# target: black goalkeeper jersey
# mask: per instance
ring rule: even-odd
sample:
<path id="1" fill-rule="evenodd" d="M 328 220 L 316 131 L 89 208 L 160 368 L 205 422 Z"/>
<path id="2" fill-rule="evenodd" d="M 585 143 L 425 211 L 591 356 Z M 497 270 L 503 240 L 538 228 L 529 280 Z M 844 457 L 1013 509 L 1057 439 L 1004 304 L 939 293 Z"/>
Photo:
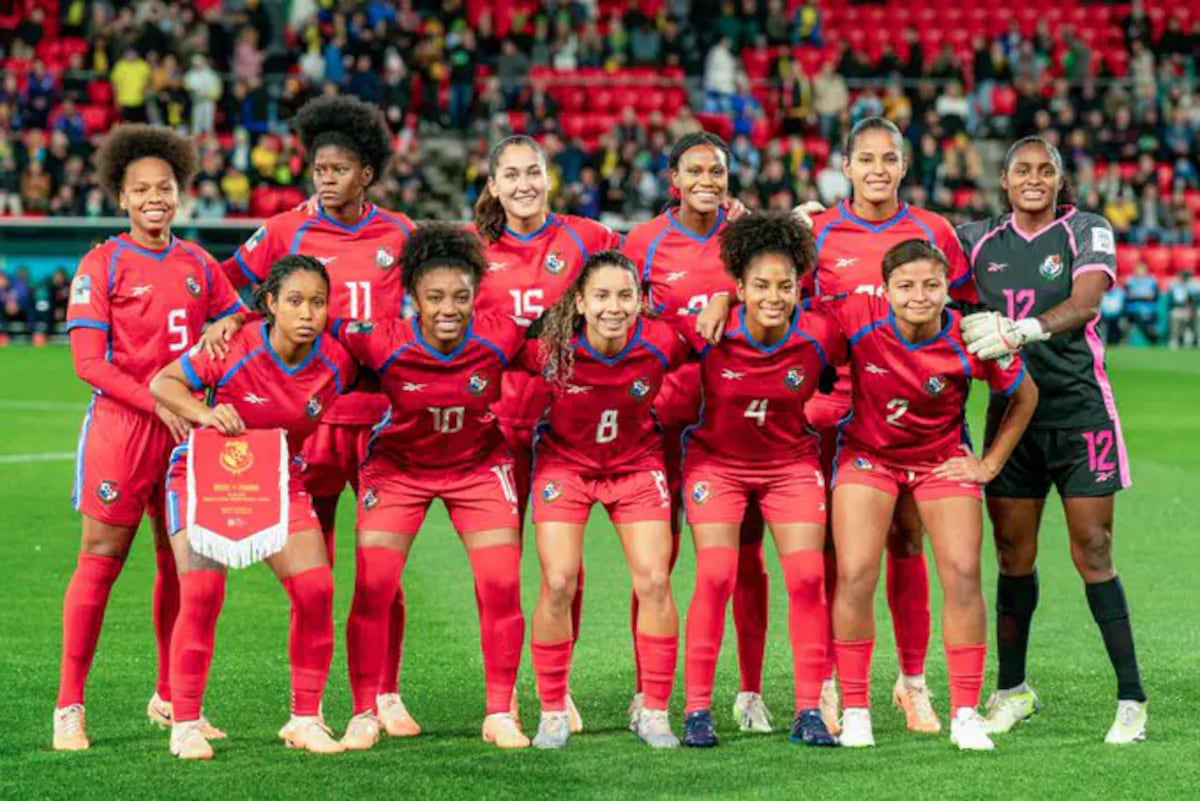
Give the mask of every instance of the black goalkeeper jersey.
<path id="1" fill-rule="evenodd" d="M 981 304 L 1013 319 L 1034 318 L 1068 299 L 1076 276 L 1098 270 L 1116 280 L 1115 240 L 1111 226 L 1102 216 L 1063 206 L 1054 221 L 1039 231 L 1028 233 L 1018 229 L 1011 214 L 960 226 L 956 230 L 971 265 Z M 1040 399 L 1030 427 L 1048 429 L 1087 427 L 1116 419 L 1115 402 L 1106 371 L 1103 340 L 1097 329 L 1099 315 L 1080 329 L 1059 334 L 1043 342 L 1027 345 L 1022 352 L 1029 371 L 1040 389 Z M 993 403 L 1006 403 L 1008 399 L 993 397 Z"/>

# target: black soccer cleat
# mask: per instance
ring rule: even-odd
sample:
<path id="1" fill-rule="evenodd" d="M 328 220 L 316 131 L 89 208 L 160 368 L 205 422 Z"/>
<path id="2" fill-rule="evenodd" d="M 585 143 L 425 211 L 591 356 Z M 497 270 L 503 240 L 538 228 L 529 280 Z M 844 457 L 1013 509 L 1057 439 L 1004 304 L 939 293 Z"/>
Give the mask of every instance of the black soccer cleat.
<path id="1" fill-rule="evenodd" d="M 685 722 L 685 735 L 683 741 L 683 746 L 697 748 L 709 748 L 717 746 L 719 739 L 715 730 L 711 710 L 698 710 L 687 715 Z"/>
<path id="2" fill-rule="evenodd" d="M 828 730 L 818 710 L 814 708 L 800 711 L 793 720 L 789 738 L 792 743 L 821 747 L 832 747 L 838 744 L 837 740 Z"/>

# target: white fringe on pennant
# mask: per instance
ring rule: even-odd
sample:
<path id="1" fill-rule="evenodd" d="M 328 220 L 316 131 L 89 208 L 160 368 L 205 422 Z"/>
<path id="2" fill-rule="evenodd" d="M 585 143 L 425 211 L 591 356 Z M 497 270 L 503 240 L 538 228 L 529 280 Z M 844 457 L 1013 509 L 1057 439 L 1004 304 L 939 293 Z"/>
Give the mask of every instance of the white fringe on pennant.
<path id="1" fill-rule="evenodd" d="M 248 537 L 235 541 L 219 533 L 195 523 L 197 498 L 193 465 L 194 444 L 190 441 L 194 433 L 190 434 L 187 458 L 187 486 L 188 498 L 186 516 L 189 545 L 196 553 L 231 568 L 245 568 L 283 551 L 289 537 L 290 461 L 285 433 L 281 428 L 278 432 L 281 440 L 279 473 L 280 521 Z"/>

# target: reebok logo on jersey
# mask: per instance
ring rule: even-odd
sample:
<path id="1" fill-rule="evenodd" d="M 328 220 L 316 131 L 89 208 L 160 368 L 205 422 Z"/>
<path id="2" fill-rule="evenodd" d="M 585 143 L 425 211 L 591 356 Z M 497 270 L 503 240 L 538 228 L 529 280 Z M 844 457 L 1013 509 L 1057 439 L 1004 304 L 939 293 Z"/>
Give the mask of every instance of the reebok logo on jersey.
<path id="1" fill-rule="evenodd" d="M 735 371 L 728 368 L 722 370 L 721 378 L 728 380 L 741 380 L 744 376 L 744 372 Z"/>
<path id="2" fill-rule="evenodd" d="M 566 388 L 567 394 L 572 395 L 585 394 L 593 390 L 593 386 L 587 386 L 568 384 Z"/>
<path id="3" fill-rule="evenodd" d="M 257 395 L 251 392 L 249 392 L 244 395 L 243 400 L 248 403 L 254 405 L 264 405 L 268 403 L 268 398 Z"/>
<path id="4" fill-rule="evenodd" d="M 1096 483 L 1103 483 L 1111 480 L 1115 476 L 1115 471 L 1103 471 L 1095 474 L 1095 479 Z"/>
<path id="5" fill-rule="evenodd" d="M 878 366 L 871 362 L 867 362 L 865 369 L 867 373 L 875 375 L 883 375 L 889 372 L 887 369 Z"/>
<path id="6" fill-rule="evenodd" d="M 131 297 L 140 297 L 148 293 L 153 289 L 153 285 L 148 284 L 146 285 L 140 285 L 132 287 L 131 292 Z"/>
<path id="7" fill-rule="evenodd" d="M 664 280 L 669 283 L 678 281 L 686 277 L 688 271 L 679 271 L 675 272 L 670 272 L 666 275 Z"/>
<path id="8" fill-rule="evenodd" d="M 507 267 L 507 262 L 488 262 L 487 267 L 487 273 L 493 273 L 502 271 Z"/>
<path id="9" fill-rule="evenodd" d="M 402 391 L 409 392 L 420 392 L 426 389 L 427 385 L 413 382 L 404 382 L 402 386 Z"/>
<path id="10" fill-rule="evenodd" d="M 1003 263 L 989 262 L 986 269 L 988 273 L 996 273 L 1003 272 L 1007 267 L 1009 263 Z"/>
<path id="11" fill-rule="evenodd" d="M 316 258 L 323 266 L 327 267 L 334 262 L 337 258 L 336 256 L 332 256 L 324 257 L 318 256 L 314 258 Z"/>
<path id="12" fill-rule="evenodd" d="M 834 268 L 844 268 L 849 267 L 857 263 L 858 259 L 857 257 L 849 257 L 847 258 L 840 258 L 835 261 Z"/>

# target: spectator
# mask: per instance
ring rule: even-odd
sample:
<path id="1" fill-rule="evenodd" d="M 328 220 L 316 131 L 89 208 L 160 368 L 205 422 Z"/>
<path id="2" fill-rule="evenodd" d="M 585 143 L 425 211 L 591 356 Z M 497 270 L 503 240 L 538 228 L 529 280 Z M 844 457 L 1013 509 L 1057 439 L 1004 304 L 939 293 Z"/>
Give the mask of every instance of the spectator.
<path id="1" fill-rule="evenodd" d="M 821 12 L 815 0 L 806 0 L 803 4 L 797 7 L 793 16 L 794 27 L 793 34 L 793 44 L 809 44 L 819 47 L 823 45 L 821 30 Z"/>
<path id="2" fill-rule="evenodd" d="M 749 78 L 742 72 L 737 79 L 737 93 L 729 99 L 732 114 L 735 134 L 751 134 L 757 121 L 764 118 L 764 110 L 759 100 L 754 96 Z"/>
<path id="3" fill-rule="evenodd" d="M 206 56 L 198 54 L 192 57 L 191 64 L 183 79 L 183 85 L 189 95 L 191 103 L 191 133 L 196 134 L 209 134 L 215 131 L 216 108 L 223 91 L 222 80 L 212 68 Z"/>
<path id="4" fill-rule="evenodd" d="M 63 331 L 66 321 L 66 316 L 70 295 L 70 276 L 65 268 L 59 266 L 47 280 L 44 293 L 48 301 L 48 314 L 44 330 L 50 334 L 56 334 Z"/>
<path id="5" fill-rule="evenodd" d="M 1126 302 L 1126 318 L 1131 325 L 1137 328 L 1151 345 L 1155 345 L 1159 342 L 1158 321 L 1158 310 L 1159 288 L 1157 279 L 1150 274 L 1145 261 L 1140 258 L 1135 266 L 1134 275 L 1127 279 L 1125 284 Z"/>
<path id="6" fill-rule="evenodd" d="M 703 127 L 697 119 L 689 105 L 685 104 L 680 106 L 675 116 L 667 126 L 668 135 L 672 142 L 677 141 L 686 134 L 702 131 Z"/>
<path id="7" fill-rule="evenodd" d="M 574 71 L 580 64 L 580 39 L 568 20 L 560 18 L 556 20 L 551 49 L 551 63 L 554 69 L 565 71 Z"/>
<path id="8" fill-rule="evenodd" d="M 619 143 L 623 146 L 631 142 L 639 147 L 644 147 L 647 141 L 646 130 L 638 118 L 635 109 L 631 106 L 627 106 L 622 109 L 619 122 L 614 129 Z"/>
<path id="9" fill-rule="evenodd" d="M 841 200 L 849 197 L 851 192 L 851 185 L 842 168 L 843 157 L 841 153 L 835 150 L 831 154 L 825 166 L 817 174 L 816 185 L 820 202 L 827 207 L 831 207 Z"/>
<path id="10" fill-rule="evenodd" d="M 1162 202 L 1156 182 L 1147 182 L 1141 188 L 1137 225 L 1133 226 L 1130 233 L 1130 240 L 1135 243 L 1142 244 L 1152 240 L 1164 243 L 1172 238 L 1167 235 L 1171 220 L 1168 210 Z"/>
<path id="11" fill-rule="evenodd" d="M 380 105 L 382 98 L 382 81 L 372 65 L 370 56 L 364 54 L 358 56 L 354 63 L 354 67 L 349 75 L 346 88 L 348 93 L 372 105 Z"/>
<path id="12" fill-rule="evenodd" d="M 710 49 L 706 57 L 704 71 L 705 111 L 722 111 L 727 108 L 728 100 L 737 90 L 736 80 L 738 68 L 738 62 L 731 49 L 731 39 L 727 36 L 722 36 Z"/>
<path id="13" fill-rule="evenodd" d="M 198 220 L 217 220 L 226 217 L 228 210 L 228 206 L 217 183 L 211 180 L 206 180 L 198 185 L 197 197 L 193 210 L 193 217 Z"/>
<path id="14" fill-rule="evenodd" d="M 20 190 L 20 176 L 14 155 L 11 148 L 0 148 L 0 216 L 10 214 L 20 216 L 23 212 L 23 208 Z"/>
<path id="15" fill-rule="evenodd" d="M 150 86 L 151 68 L 148 62 L 140 56 L 135 48 L 129 47 L 124 50 L 122 57 L 113 68 L 110 77 L 114 89 L 115 99 L 123 121 L 130 122 L 148 122 L 147 102 Z"/>
<path id="16" fill-rule="evenodd" d="M 1105 332 L 1105 342 L 1108 347 L 1113 347 L 1120 344 L 1124 335 L 1124 322 L 1126 298 L 1126 291 L 1120 284 L 1114 283 L 1102 297 L 1100 305 L 1100 313 Z"/>
<path id="17" fill-rule="evenodd" d="M 50 200 L 53 190 L 53 184 L 51 176 L 46 172 L 45 167 L 41 160 L 31 159 L 22 173 L 20 180 L 20 192 L 22 204 L 25 213 L 35 212 L 44 214 L 49 212 Z"/>
<path id="18" fill-rule="evenodd" d="M 230 167 L 225 173 L 220 182 L 221 191 L 228 205 L 230 212 L 246 214 L 249 210 L 251 186 L 248 178 L 244 172 L 236 167 Z"/>
<path id="19" fill-rule="evenodd" d="M 630 38 L 630 53 L 633 65 L 648 66 L 656 65 L 661 58 L 662 42 L 659 32 L 654 26 L 650 19 L 643 16 L 637 25 L 633 29 Z"/>
<path id="20" fill-rule="evenodd" d="M 67 138 L 71 146 L 77 149 L 85 146 L 87 134 L 86 123 L 81 113 L 77 110 L 74 99 L 68 96 L 64 98 L 63 102 L 51 123 L 52 130 L 62 132 Z"/>
<path id="21" fill-rule="evenodd" d="M 1129 241 L 1133 230 L 1133 226 L 1137 222 L 1138 208 L 1130 196 L 1130 190 L 1123 187 L 1116 196 L 1110 198 L 1104 207 L 1104 215 L 1109 221 L 1119 241 Z"/>
<path id="22" fill-rule="evenodd" d="M 781 87 L 781 101 L 783 108 L 783 117 L 780 131 L 785 135 L 800 135 L 815 119 L 813 111 L 813 85 L 799 60 L 792 60 L 790 70 L 783 79 Z"/>
<path id="23" fill-rule="evenodd" d="M 511 38 L 506 38 L 502 44 L 502 50 L 497 62 L 497 73 L 499 77 L 501 90 L 506 103 L 509 108 L 517 107 L 517 100 L 523 91 L 528 80 L 531 66 L 530 60 L 523 52 L 519 51 L 515 43 Z"/>
<path id="24" fill-rule="evenodd" d="M 818 126 L 821 137 L 827 140 L 834 140 L 838 133 L 838 121 L 840 116 L 849 109 L 849 90 L 843 77 L 835 72 L 832 62 L 827 61 L 822 64 L 819 73 L 813 82 L 813 106 L 818 118 Z"/>
<path id="25" fill-rule="evenodd" d="M 1187 346 L 1200 347 L 1200 327 L 1197 323 L 1200 310 L 1200 280 L 1193 276 L 1190 270 L 1182 270 L 1172 281 L 1168 287 L 1169 313 L 1169 324 L 1168 345 L 1172 350 Z"/>
<path id="26" fill-rule="evenodd" d="M 55 78 L 46 68 L 45 63 L 40 59 L 34 59 L 21 98 L 24 125 L 35 128 L 45 128 L 48 122 L 50 111 L 56 101 L 57 89 Z"/>
<path id="27" fill-rule="evenodd" d="M 245 28 L 239 33 L 234 50 L 233 61 L 233 71 L 236 79 L 248 84 L 256 80 L 261 81 L 263 74 L 264 53 L 259 47 L 259 34 L 254 28 Z"/>

